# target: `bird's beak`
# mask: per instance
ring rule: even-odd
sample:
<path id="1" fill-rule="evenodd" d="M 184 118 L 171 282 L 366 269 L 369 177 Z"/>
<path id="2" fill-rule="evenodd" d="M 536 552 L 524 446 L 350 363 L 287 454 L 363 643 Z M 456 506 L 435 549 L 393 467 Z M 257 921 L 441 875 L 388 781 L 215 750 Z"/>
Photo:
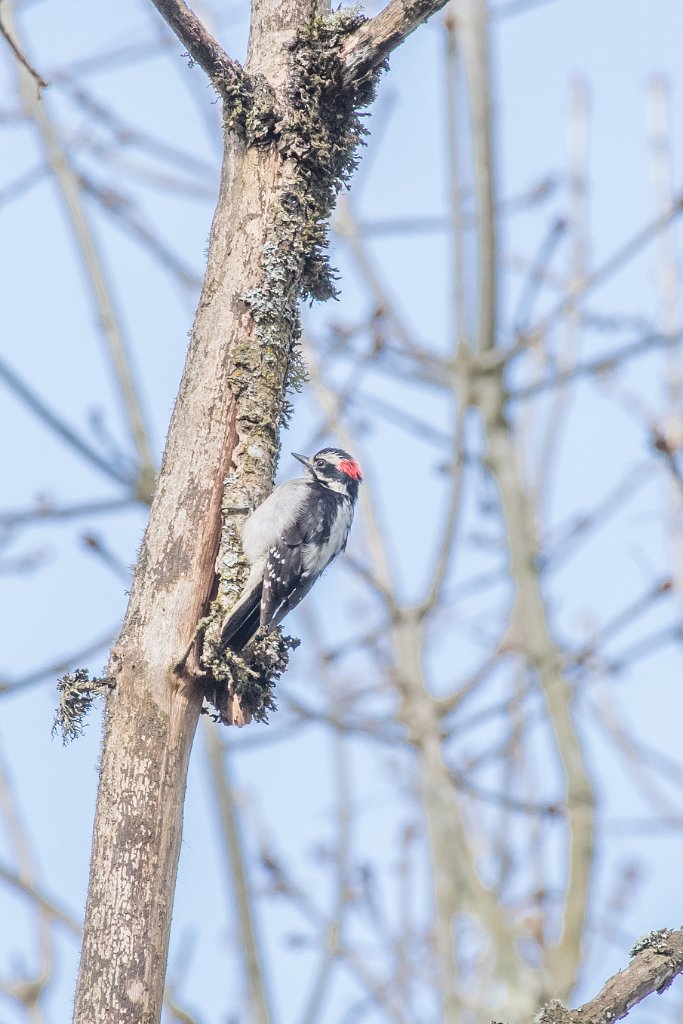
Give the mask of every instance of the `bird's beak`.
<path id="1" fill-rule="evenodd" d="M 292 452 L 293 457 L 303 464 L 307 469 L 311 470 L 311 460 L 307 457 L 295 452 Z"/>

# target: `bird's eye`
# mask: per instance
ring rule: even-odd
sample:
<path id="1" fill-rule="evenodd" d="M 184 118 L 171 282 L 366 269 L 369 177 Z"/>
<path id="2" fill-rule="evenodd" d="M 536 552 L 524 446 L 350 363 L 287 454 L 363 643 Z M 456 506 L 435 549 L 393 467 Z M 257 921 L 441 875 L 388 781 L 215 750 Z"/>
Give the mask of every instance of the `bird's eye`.
<path id="1" fill-rule="evenodd" d="M 321 458 L 319 458 L 315 460 L 315 466 L 318 468 L 324 468 L 325 466 L 325 460 Z"/>

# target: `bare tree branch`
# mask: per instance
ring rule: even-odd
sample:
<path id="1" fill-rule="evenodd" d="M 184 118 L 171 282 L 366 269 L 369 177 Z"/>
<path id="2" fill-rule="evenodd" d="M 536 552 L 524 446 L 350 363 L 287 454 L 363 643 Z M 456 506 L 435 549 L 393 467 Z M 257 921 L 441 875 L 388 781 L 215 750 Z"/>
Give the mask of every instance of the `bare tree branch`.
<path id="1" fill-rule="evenodd" d="M 12 33 L 5 24 L 2 16 L 3 2 L 0 0 L 0 33 L 5 39 L 12 50 L 16 58 L 28 73 L 36 82 L 38 94 L 40 94 L 40 90 L 48 87 L 50 83 L 31 65 L 15 39 Z"/>
<path id="2" fill-rule="evenodd" d="M 82 663 L 101 651 L 108 650 L 116 634 L 116 629 L 111 629 L 102 635 L 78 650 L 60 658 L 54 658 L 44 664 L 20 677 L 7 679 L 0 677 L 0 696 L 18 691 L 37 684 L 48 678 L 55 678 L 65 671 Z"/>
<path id="3" fill-rule="evenodd" d="M 683 210 L 683 194 L 678 194 L 666 211 L 644 227 L 639 230 L 593 271 L 583 279 L 579 287 L 573 290 L 567 295 L 550 311 L 539 319 L 522 337 L 522 342 L 538 336 L 548 329 L 574 308 L 578 300 L 609 279 L 647 245 L 659 236 L 661 232 L 679 216 Z"/>
<path id="4" fill-rule="evenodd" d="M 25 110 L 34 121 L 41 135 L 49 163 L 59 185 L 84 264 L 94 303 L 98 312 L 102 333 L 109 351 L 113 369 L 139 460 L 136 488 L 139 495 L 149 501 L 154 488 L 155 470 L 146 422 L 126 343 L 103 266 L 103 261 L 81 200 L 81 188 L 77 176 L 45 107 L 28 87 L 28 73 L 20 68 L 20 84 Z"/>
<path id="5" fill-rule="evenodd" d="M 151 0 L 154 5 L 179 39 L 186 46 L 189 56 L 200 65 L 219 90 L 229 81 L 243 82 L 245 77 L 242 67 L 227 54 L 197 16 L 183 0 Z"/>
<path id="6" fill-rule="evenodd" d="M 81 926 L 74 916 L 62 908 L 40 890 L 34 883 L 0 862 L 0 877 L 8 884 L 28 897 L 49 917 L 63 926 L 74 935 L 79 937 L 81 933 Z"/>
<path id="7" fill-rule="evenodd" d="M 626 361 L 649 353 L 655 349 L 668 349 L 681 344 L 683 336 L 680 332 L 673 337 L 660 334 L 648 334 L 599 357 L 594 358 L 563 369 L 553 375 L 509 390 L 508 397 L 513 400 L 525 399 L 555 388 L 575 379 L 589 377 L 598 377 L 616 370 Z"/>
<path id="8" fill-rule="evenodd" d="M 0 379 L 4 381 L 18 398 L 57 436 L 63 440 L 88 461 L 106 475 L 120 483 L 133 486 L 134 482 L 129 476 L 96 450 L 59 416 L 50 409 L 47 404 L 0 358 Z"/>
<path id="9" fill-rule="evenodd" d="M 36 925 L 35 940 L 41 963 L 32 975 L 24 974 L 18 981 L 1 986 L 29 1009 L 37 1010 L 40 999 L 51 978 L 54 958 L 54 941 L 50 926 L 51 913 L 40 899 L 33 899 L 33 907 L 36 912 Z M 19 866 L 19 876 L 26 885 L 26 889 L 35 888 L 36 866 L 28 831 L 24 824 L 19 802 L 15 796 L 11 778 L 0 756 L 0 814 L 5 820 L 5 829 Z"/>
<path id="10" fill-rule="evenodd" d="M 342 50 L 342 58 L 345 64 L 344 77 L 344 85 L 349 86 L 357 85 L 373 74 L 383 63 L 392 51 L 397 47 L 420 25 L 444 6 L 447 0 L 391 0 L 384 9 L 373 18 L 362 25 L 349 37 Z"/>
<path id="11" fill-rule="evenodd" d="M 249 1004 L 254 1024 L 267 1024 L 271 1019 L 268 996 L 262 966 L 263 960 L 253 908 L 253 892 L 247 869 L 241 829 L 232 781 L 228 776 L 227 762 L 229 751 L 223 751 L 214 725 L 206 720 L 204 731 L 210 775 L 216 800 L 220 827 L 224 844 L 224 855 L 234 895 L 240 934 L 240 947 L 249 997 Z"/>
<path id="12" fill-rule="evenodd" d="M 669 987 L 674 979 L 683 972 L 683 930 L 663 929 L 649 933 L 633 946 L 631 964 L 611 977 L 595 997 L 575 1010 L 568 1010 L 555 1000 L 545 1007 L 537 1019 L 542 1024 L 569 1024 L 577 1021 L 581 1024 L 602 1024 L 606 1021 L 613 1022 L 624 1018 L 634 1006 L 653 993 L 661 994 Z"/>
<path id="13" fill-rule="evenodd" d="M 64 506 L 54 505 L 50 500 L 44 499 L 38 500 L 34 506 L 23 509 L 0 511 L 0 528 L 12 528 L 29 524 L 36 524 L 48 522 L 65 521 L 86 516 L 105 514 L 131 508 L 135 504 L 134 499 L 127 497 L 85 502 Z"/>
<path id="14" fill-rule="evenodd" d="M 538 673 L 555 739 L 557 754 L 566 780 L 568 824 L 570 832 L 570 861 L 562 936 L 547 956 L 550 982 L 556 994 L 566 998 L 573 988 L 586 916 L 593 855 L 593 792 L 584 757 L 582 743 L 574 722 L 573 690 L 563 675 L 561 654 L 551 634 L 540 578 L 534 516 L 518 454 L 513 443 L 510 425 L 504 413 L 504 394 L 501 376 L 491 375 L 479 382 L 478 401 L 482 412 L 488 444 L 486 460 L 500 494 L 502 514 L 506 525 L 511 560 L 510 569 L 517 586 L 516 606 L 513 618 L 515 629 L 529 662 Z"/>
<path id="15" fill-rule="evenodd" d="M 468 99 L 472 129 L 473 167 L 476 198 L 478 270 L 477 279 L 477 330 L 476 347 L 480 354 L 496 347 L 498 305 L 495 186 L 494 178 L 496 169 L 493 152 L 492 109 L 488 48 L 488 20 L 485 0 L 459 0 L 456 9 L 459 18 L 458 27 L 463 40 L 468 87 Z"/>

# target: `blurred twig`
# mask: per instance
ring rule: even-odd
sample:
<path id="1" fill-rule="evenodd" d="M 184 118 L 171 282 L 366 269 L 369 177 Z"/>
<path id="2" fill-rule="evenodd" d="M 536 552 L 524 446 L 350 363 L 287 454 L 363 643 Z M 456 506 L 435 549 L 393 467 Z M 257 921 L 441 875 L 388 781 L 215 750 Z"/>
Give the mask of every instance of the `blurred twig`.
<path id="1" fill-rule="evenodd" d="M 43 103 L 37 100 L 29 84 L 28 72 L 22 71 L 20 75 L 21 92 L 26 111 L 33 119 L 42 138 L 48 160 L 60 188 L 85 268 L 89 284 L 112 362 L 115 376 L 139 459 L 135 492 L 144 500 L 149 500 L 154 488 L 155 468 L 140 398 L 131 368 L 130 359 L 103 267 L 103 262 L 81 201 L 81 191 L 77 175 L 73 169 L 65 149 Z"/>
<path id="2" fill-rule="evenodd" d="M 73 935 L 80 938 L 81 932 L 81 925 L 74 915 L 64 909 L 47 896 L 32 882 L 22 875 L 0 863 L 0 877 L 13 888 L 23 893 L 51 918 L 62 926 Z"/>
<path id="3" fill-rule="evenodd" d="M 529 328 L 522 337 L 522 342 L 541 335 L 574 308 L 579 300 L 614 276 L 617 272 L 645 247 L 659 236 L 662 230 L 678 217 L 683 209 L 683 195 L 678 194 L 665 212 L 630 237 L 593 271 L 583 279 L 580 287 L 573 290 Z"/>
<path id="4" fill-rule="evenodd" d="M 216 802 L 230 884 L 234 896 L 240 935 L 240 946 L 253 1024 L 267 1024 L 272 1019 L 264 975 L 263 960 L 254 913 L 253 893 L 247 868 L 240 824 L 231 781 L 228 772 L 228 749 L 218 738 L 215 724 L 204 719 L 204 731 L 209 771 Z"/>
<path id="5" fill-rule="evenodd" d="M 3 21 L 3 8 L 6 9 L 7 0 L 3 0 L 0 4 L 0 33 L 4 38 L 13 52 L 17 60 L 34 81 L 37 87 L 37 95 L 40 96 L 40 91 L 49 86 L 49 82 L 30 64 L 15 38 L 11 28 Z"/>
<path id="6" fill-rule="evenodd" d="M 666 352 L 666 395 L 667 407 L 665 413 L 666 457 L 673 477 L 667 495 L 667 514 L 674 580 L 679 603 L 683 608 L 683 490 L 676 460 L 676 453 L 683 443 L 683 371 L 680 352 L 672 346 Z M 669 89 L 666 82 L 656 78 L 650 85 L 648 92 L 648 111 L 651 166 L 656 209 L 664 214 L 674 195 L 674 171 Z M 658 239 L 657 252 L 658 302 L 659 306 L 658 325 L 663 336 L 675 338 L 680 330 L 680 271 L 676 241 L 672 227 L 662 230 Z"/>
<path id="7" fill-rule="evenodd" d="M 20 400 L 53 432 L 93 465 L 106 475 L 120 483 L 130 485 L 131 481 L 127 473 L 107 459 L 96 450 L 59 416 L 52 411 L 46 403 L 0 358 L 0 377 Z"/>
<path id="8" fill-rule="evenodd" d="M 349 768 L 343 735 L 333 728 L 332 741 L 333 768 L 337 800 L 336 818 L 337 826 L 337 836 L 334 855 L 335 887 L 334 904 L 332 908 L 327 929 L 320 937 L 319 945 L 321 951 L 319 963 L 301 1019 L 302 1024 L 316 1024 L 320 1019 L 325 997 L 332 979 L 333 970 L 338 954 L 338 947 L 343 938 L 344 917 L 349 897 L 349 883 L 351 828 L 352 822 L 350 796 Z M 319 670 L 326 692 L 329 719 L 333 724 L 339 713 L 339 707 L 330 676 L 329 666 L 317 641 L 317 631 L 312 612 L 305 612 L 308 620 L 308 631 L 314 640 Z"/>
<path id="9" fill-rule="evenodd" d="M 459 33 L 462 37 L 467 75 L 474 170 L 474 183 L 477 201 L 478 302 L 477 313 L 477 351 L 484 352 L 495 347 L 497 340 L 497 272 L 496 217 L 494 186 L 495 165 L 493 156 L 492 109 L 488 47 L 488 20 L 485 0 L 457 0 L 455 8 Z"/>
<path id="10" fill-rule="evenodd" d="M 47 678 L 55 678 L 68 669 L 85 662 L 95 654 L 107 651 L 118 633 L 119 625 L 109 630 L 88 644 L 64 657 L 52 659 L 42 666 L 14 679 L 0 678 L 0 696 L 22 690 L 41 682 Z"/>
<path id="11" fill-rule="evenodd" d="M 6 831 L 19 867 L 18 873 L 22 891 L 31 894 L 33 906 L 36 912 L 36 947 L 41 961 L 34 973 L 12 981 L 4 980 L 0 982 L 0 988 L 25 1006 L 31 1020 L 37 1023 L 41 1020 L 40 1001 L 52 975 L 54 954 L 50 922 L 55 916 L 54 909 L 48 909 L 44 901 L 36 896 L 36 869 L 28 835 L 22 820 L 18 803 L 13 793 L 7 769 L 0 756 L 0 811 L 5 821 Z"/>

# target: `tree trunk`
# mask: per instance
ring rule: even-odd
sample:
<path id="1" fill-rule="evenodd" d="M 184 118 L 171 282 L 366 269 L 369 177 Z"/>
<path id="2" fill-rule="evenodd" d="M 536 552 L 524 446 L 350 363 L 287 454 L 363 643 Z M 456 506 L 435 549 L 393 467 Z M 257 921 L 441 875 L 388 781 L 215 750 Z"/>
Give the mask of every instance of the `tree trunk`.
<path id="1" fill-rule="evenodd" d="M 201 653 L 196 644 L 185 657 L 215 589 L 215 566 L 221 543 L 222 507 L 237 515 L 262 501 L 272 485 L 292 351 L 298 335 L 297 301 L 303 292 L 321 298 L 330 293 L 323 226 L 339 188 L 353 168 L 353 152 L 362 132 L 354 107 L 370 95 L 362 85 L 363 100 L 343 78 L 341 42 L 353 58 L 352 32 L 361 20 L 354 14 L 319 19 L 319 5 L 309 0 L 258 0 L 253 4 L 248 59 L 244 72 L 223 52 L 181 0 L 153 0 L 195 58 L 208 72 L 225 100 L 226 138 L 220 193 L 211 233 L 207 270 L 159 478 L 121 635 L 111 655 L 109 673 L 113 686 L 108 698 L 83 947 L 76 997 L 74 1024 L 154 1024 L 160 1019 L 188 762 L 203 695 Z M 370 40 L 359 36 L 364 82 L 402 38 L 442 3 L 400 1 L 396 16 Z M 235 555 L 235 527 L 224 532 L 224 540 Z"/>

